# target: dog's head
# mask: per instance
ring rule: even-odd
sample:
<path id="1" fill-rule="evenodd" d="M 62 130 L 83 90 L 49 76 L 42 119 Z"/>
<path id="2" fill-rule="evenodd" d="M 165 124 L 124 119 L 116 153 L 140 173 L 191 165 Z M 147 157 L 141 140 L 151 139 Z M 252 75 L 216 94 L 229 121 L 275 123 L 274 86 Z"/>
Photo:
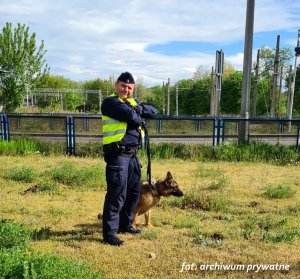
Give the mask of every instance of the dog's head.
<path id="1" fill-rule="evenodd" d="M 156 182 L 156 186 L 161 196 L 167 197 L 172 195 L 175 196 L 179 197 L 183 196 L 183 192 L 180 190 L 179 186 L 175 180 L 173 178 L 170 172 L 168 172 L 166 177 L 165 180 L 159 180 Z"/>

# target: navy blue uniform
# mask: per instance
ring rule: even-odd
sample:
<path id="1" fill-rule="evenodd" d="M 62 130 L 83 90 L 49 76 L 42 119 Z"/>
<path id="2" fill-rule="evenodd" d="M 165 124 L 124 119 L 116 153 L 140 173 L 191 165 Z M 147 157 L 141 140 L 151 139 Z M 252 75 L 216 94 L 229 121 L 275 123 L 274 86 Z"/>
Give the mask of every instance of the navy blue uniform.
<path id="1" fill-rule="evenodd" d="M 141 135 L 139 128 L 142 123 L 142 118 L 151 118 L 157 113 L 156 109 L 151 105 L 145 103 L 141 103 L 134 109 L 128 104 L 119 100 L 117 96 L 106 98 L 103 102 L 101 108 L 103 114 L 110 117 L 127 123 L 126 133 L 122 140 L 116 144 L 104 145 L 104 157 L 106 164 L 106 171 L 107 193 L 105 197 L 103 212 L 103 237 L 108 238 L 114 236 L 119 231 L 125 231 L 132 226 L 133 220 L 133 214 L 139 199 L 141 178 L 141 166 L 137 154 L 137 149 L 141 142 Z M 116 146 L 121 149 L 116 151 Z"/>

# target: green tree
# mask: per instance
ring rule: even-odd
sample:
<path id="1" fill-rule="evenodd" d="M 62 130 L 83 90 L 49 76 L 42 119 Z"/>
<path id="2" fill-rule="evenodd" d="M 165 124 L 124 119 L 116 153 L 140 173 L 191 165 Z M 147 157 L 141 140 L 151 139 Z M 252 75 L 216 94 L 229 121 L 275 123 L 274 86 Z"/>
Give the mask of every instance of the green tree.
<path id="1" fill-rule="evenodd" d="M 64 91 L 60 93 L 51 93 L 37 90 L 37 103 L 39 108 L 44 109 L 48 108 L 55 111 L 60 110 L 62 106 L 64 109 L 74 111 L 76 106 L 80 105 L 83 101 L 82 95 L 77 93 L 75 89 L 82 89 L 82 83 L 80 82 L 73 81 L 62 76 L 56 75 L 47 75 L 43 77 L 43 81 L 40 88 L 45 89 L 45 88 L 58 89 L 63 89 Z M 68 91 L 64 90 L 66 89 L 71 89 Z"/>
<path id="2" fill-rule="evenodd" d="M 295 85 L 294 93 L 293 108 L 294 115 L 300 116 L 300 65 L 298 65 L 297 68 L 296 78 Z"/>
<path id="3" fill-rule="evenodd" d="M 104 94 L 105 91 L 107 91 L 107 87 L 108 81 L 102 80 L 98 78 L 97 79 L 88 81 L 84 83 L 84 89 L 87 90 L 96 90 L 99 92 L 97 93 L 87 93 L 84 98 L 85 102 L 85 105 L 90 109 L 88 110 L 96 111 L 100 111 L 100 103 L 102 100 L 101 98 L 105 97 Z"/>
<path id="4" fill-rule="evenodd" d="M 260 79 L 258 85 L 258 90 L 257 101 L 256 110 L 257 116 L 269 116 L 270 110 L 270 105 L 271 95 L 270 97 L 271 91 L 271 83 L 269 78 L 264 78 L 264 77 Z"/>
<path id="5" fill-rule="evenodd" d="M 180 91 L 179 96 L 179 114 L 190 115 L 205 115 L 209 114 L 210 106 L 210 101 L 211 81 L 209 76 L 199 79 L 198 79 L 193 82 L 192 79 L 190 82 L 186 81 L 184 83 L 186 87 L 179 87 Z"/>
<path id="6" fill-rule="evenodd" d="M 29 35 L 29 27 L 27 27 L 18 23 L 14 30 L 11 23 L 6 23 L 0 35 L 0 67 L 9 71 L 9 73 L 0 76 L 1 80 L 0 85 L 2 103 L 6 112 L 12 112 L 22 104 L 26 92 L 31 91 L 40 86 L 44 76 L 49 73 L 49 68 L 46 62 L 43 58 L 46 52 L 44 48 L 44 41 L 42 41 L 39 47 L 37 46 L 35 33 Z"/>
<path id="7" fill-rule="evenodd" d="M 227 114 L 239 114 L 241 105 L 241 101 L 242 81 L 242 72 L 236 72 L 231 74 L 224 78 L 222 82 L 221 103 L 221 112 Z"/>

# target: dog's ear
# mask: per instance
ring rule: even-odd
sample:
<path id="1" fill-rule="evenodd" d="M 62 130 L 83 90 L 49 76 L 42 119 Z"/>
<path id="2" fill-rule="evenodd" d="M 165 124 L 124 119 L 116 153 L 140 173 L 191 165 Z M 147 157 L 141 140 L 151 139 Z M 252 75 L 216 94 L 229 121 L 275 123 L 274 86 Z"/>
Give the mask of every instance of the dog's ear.
<path id="1" fill-rule="evenodd" d="M 172 180 L 173 179 L 172 175 L 168 170 L 166 180 Z"/>

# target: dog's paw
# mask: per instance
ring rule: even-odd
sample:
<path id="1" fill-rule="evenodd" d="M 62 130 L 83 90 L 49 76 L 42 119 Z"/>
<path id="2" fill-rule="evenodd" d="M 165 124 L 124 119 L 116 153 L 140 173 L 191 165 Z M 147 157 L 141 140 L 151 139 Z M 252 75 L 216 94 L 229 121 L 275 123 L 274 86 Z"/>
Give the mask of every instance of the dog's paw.
<path id="1" fill-rule="evenodd" d="M 145 226 L 149 228 L 155 227 L 154 226 L 154 225 L 150 223 L 145 224 Z"/>

